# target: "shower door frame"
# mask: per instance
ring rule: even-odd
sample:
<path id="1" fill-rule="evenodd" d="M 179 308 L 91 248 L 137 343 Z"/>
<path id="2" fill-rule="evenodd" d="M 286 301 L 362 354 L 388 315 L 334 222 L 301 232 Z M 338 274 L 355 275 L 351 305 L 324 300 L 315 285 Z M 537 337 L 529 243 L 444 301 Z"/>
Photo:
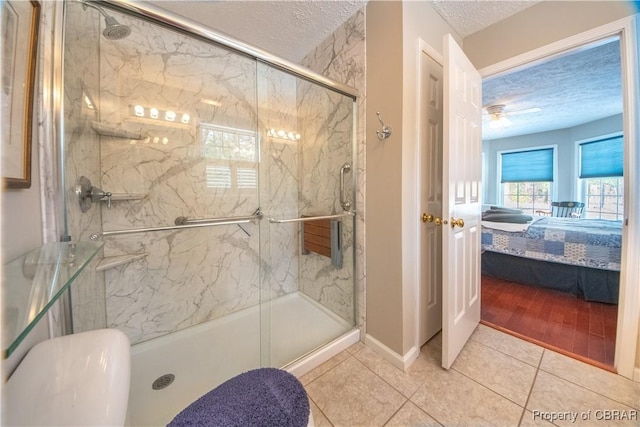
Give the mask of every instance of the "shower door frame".
<path id="1" fill-rule="evenodd" d="M 352 134 L 351 138 L 352 150 L 352 184 L 350 193 L 353 205 L 350 211 L 353 215 L 353 249 L 355 253 L 356 234 L 358 233 L 356 204 L 357 196 L 357 151 L 357 102 L 359 95 L 359 90 L 324 76 L 302 66 L 284 59 L 223 34 L 218 33 L 196 22 L 172 13 L 150 4 L 140 4 L 127 0 L 104 0 L 103 4 L 109 8 L 126 14 L 138 19 L 142 19 L 201 40 L 226 48 L 240 55 L 271 66 L 295 77 L 308 81 L 352 100 Z M 71 240 L 67 218 L 66 208 L 69 201 L 66 195 L 65 171 L 66 163 L 64 154 L 65 150 L 64 101 L 62 96 L 64 85 L 64 56 L 62 52 L 64 44 L 64 24 L 66 17 L 64 4 L 56 10 L 54 40 L 61 48 L 59 54 L 54 55 L 54 66 L 51 74 L 53 91 L 58 94 L 51 104 L 55 129 L 51 136 L 56 140 L 54 145 L 58 151 L 55 155 L 57 162 L 54 173 L 59 190 L 57 217 L 58 238 L 62 241 Z M 356 273 L 357 258 L 354 252 L 353 261 L 353 314 L 354 324 L 353 328 L 357 330 L 359 316 Z M 69 307 L 66 318 L 71 329 L 72 318 Z M 344 337 L 336 337 L 336 342 Z M 291 363 L 297 363 L 300 358 Z M 345 335 L 352 334 L 348 331 Z M 305 354 L 301 358 L 309 355 Z"/>

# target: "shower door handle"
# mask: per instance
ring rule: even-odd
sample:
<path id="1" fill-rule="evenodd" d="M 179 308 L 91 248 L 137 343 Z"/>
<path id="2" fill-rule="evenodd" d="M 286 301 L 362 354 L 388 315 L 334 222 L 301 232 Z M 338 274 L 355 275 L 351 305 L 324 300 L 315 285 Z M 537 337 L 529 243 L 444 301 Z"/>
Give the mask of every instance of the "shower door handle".
<path id="1" fill-rule="evenodd" d="M 345 173 L 351 170 L 351 163 L 345 163 L 340 170 L 340 203 L 342 207 L 345 211 L 349 210 L 351 206 L 351 202 L 346 200 L 345 181 L 344 177 Z"/>

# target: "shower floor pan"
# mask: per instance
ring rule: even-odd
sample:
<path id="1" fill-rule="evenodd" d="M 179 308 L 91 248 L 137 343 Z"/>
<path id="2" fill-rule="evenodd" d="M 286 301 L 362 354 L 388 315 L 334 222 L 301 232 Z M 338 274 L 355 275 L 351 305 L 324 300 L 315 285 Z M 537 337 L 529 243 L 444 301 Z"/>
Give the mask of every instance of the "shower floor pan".
<path id="1" fill-rule="evenodd" d="M 256 306 L 215 320 L 132 346 L 131 382 L 127 424 L 131 426 L 166 425 L 179 412 L 199 397 L 231 377 L 248 370 L 260 367 L 260 308 Z M 271 366 L 283 366 L 308 350 L 323 345 L 354 328 L 345 321 L 302 293 L 296 292 L 271 301 L 270 315 L 271 329 Z M 295 374 L 300 374 L 299 363 L 293 369 Z M 331 355 L 325 355 L 317 362 L 320 363 Z"/>

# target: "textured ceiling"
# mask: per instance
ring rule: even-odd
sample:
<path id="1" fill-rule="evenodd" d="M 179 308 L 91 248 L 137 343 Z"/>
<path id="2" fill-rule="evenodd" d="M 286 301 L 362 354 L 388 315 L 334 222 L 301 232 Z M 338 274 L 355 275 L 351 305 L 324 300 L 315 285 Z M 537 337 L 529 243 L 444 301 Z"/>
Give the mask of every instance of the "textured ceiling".
<path id="1" fill-rule="evenodd" d="M 506 105 L 505 112 L 512 112 L 533 108 L 542 108 L 539 112 L 509 116 L 510 125 L 502 129 L 493 129 L 483 125 L 483 139 L 487 140 L 547 131 L 572 127 L 621 113 L 623 109 L 622 100 L 621 67 L 619 42 L 617 39 L 604 44 L 597 44 L 590 48 L 581 50 L 513 73 L 491 79 L 485 79 L 483 83 L 483 107 L 502 103 Z M 490 120 L 485 116 L 485 125 Z"/>
<path id="2" fill-rule="evenodd" d="M 298 63 L 315 47 L 323 41 L 358 10 L 366 4 L 366 0 L 331 0 L 245 1 L 230 0 L 218 1 L 167 1 L 153 2 L 158 6 L 193 20 L 221 32 L 294 62 Z"/>
<path id="3" fill-rule="evenodd" d="M 487 0 L 474 0 L 470 1 L 464 0 L 459 1 L 445 0 L 433 0 L 433 7 L 463 38 L 468 36 L 540 2 L 540 0 L 495 1 Z"/>
<path id="4" fill-rule="evenodd" d="M 543 110 L 537 113 L 510 116 L 511 126 L 497 131 L 483 125 L 483 139 L 492 139 L 570 127 L 622 112 L 621 94 L 620 61 L 618 43 L 610 43 L 589 50 L 570 55 L 514 73 L 485 81 L 483 85 L 483 106 L 505 104 L 507 112 L 537 107 Z M 180 1 L 152 1 L 158 6 L 193 20 L 213 29 L 297 63 L 359 9 L 366 5 L 367 0 L 218 0 L 210 1 L 184 0 Z M 433 7 L 463 38 L 536 4 L 539 0 L 498 1 L 484 0 L 467 1 L 448 0 L 432 0 Z"/>

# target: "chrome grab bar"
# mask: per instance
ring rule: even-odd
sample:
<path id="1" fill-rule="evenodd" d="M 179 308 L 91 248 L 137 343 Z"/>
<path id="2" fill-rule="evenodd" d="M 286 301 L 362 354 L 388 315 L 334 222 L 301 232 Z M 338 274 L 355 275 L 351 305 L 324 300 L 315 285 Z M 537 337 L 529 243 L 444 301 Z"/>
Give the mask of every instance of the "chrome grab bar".
<path id="1" fill-rule="evenodd" d="M 157 231 L 165 231 L 192 228 L 196 228 L 223 225 L 230 225 L 246 223 L 261 220 L 264 216 L 258 208 L 253 215 L 236 217 L 218 218 L 195 220 L 190 220 L 185 217 L 178 217 L 176 220 L 176 225 L 170 226 L 143 228 L 119 230 L 105 231 L 91 235 L 91 240 L 95 240 L 101 236 L 108 236 Z M 181 218 L 184 218 L 183 222 L 179 224 L 178 223 Z"/>
<path id="2" fill-rule="evenodd" d="M 342 207 L 347 212 L 351 206 L 351 202 L 347 201 L 345 195 L 345 180 L 344 176 L 345 172 L 349 172 L 351 169 L 351 163 L 345 163 L 340 170 L 340 203 Z"/>
<path id="3" fill-rule="evenodd" d="M 220 218 L 196 219 L 190 219 L 186 217 L 182 216 L 175 218 L 175 225 L 180 226 L 188 225 L 201 224 L 209 224 L 213 225 L 222 223 L 226 224 L 230 221 L 234 221 L 238 224 L 251 222 L 262 219 L 263 215 L 259 208 L 251 215 L 234 217 Z"/>
<path id="4" fill-rule="evenodd" d="M 351 217 L 355 216 L 355 212 L 347 211 L 340 214 L 327 215 L 323 216 L 315 216 L 296 218 L 286 219 L 282 219 L 270 218 L 269 221 L 271 223 L 287 223 L 304 222 L 320 220 L 325 219 L 334 219 L 347 217 Z"/>

